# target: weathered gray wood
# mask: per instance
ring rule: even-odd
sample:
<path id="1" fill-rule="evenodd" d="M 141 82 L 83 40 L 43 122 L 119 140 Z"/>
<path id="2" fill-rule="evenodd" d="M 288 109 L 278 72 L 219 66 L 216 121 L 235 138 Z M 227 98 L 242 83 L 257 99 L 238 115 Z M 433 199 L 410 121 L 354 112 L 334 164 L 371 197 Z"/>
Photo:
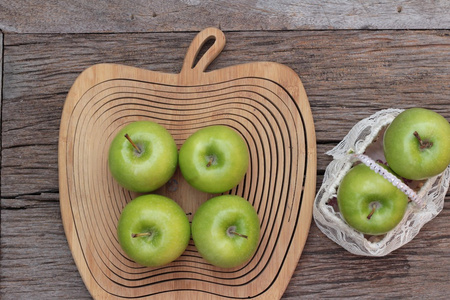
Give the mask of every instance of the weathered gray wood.
<path id="1" fill-rule="evenodd" d="M 39 201 L 26 208 L 17 206 L 13 209 L 4 207 L 5 202 L 2 198 L 1 223 L 1 242 L 2 258 L 0 262 L 1 270 L 0 299 L 91 299 L 79 275 L 70 252 L 63 230 L 58 202 L 47 201 L 46 197 L 42 197 Z M 26 199 L 27 204 L 33 200 Z"/>
<path id="2" fill-rule="evenodd" d="M 448 290 L 448 283 L 450 271 L 448 264 L 450 257 L 448 250 L 450 243 L 448 224 L 450 197 L 447 196 L 444 209 L 441 214 L 429 223 L 425 225 L 415 239 L 403 247 L 382 258 L 368 258 L 351 255 L 325 237 L 316 226 L 312 225 L 306 246 L 296 270 L 284 295 L 285 299 L 322 299 L 329 298 L 333 299 L 354 297 L 358 299 L 391 299 L 395 298 L 408 299 L 447 299 Z"/>
<path id="3" fill-rule="evenodd" d="M 212 65 L 211 69 L 255 61 L 271 61 L 285 64 L 295 70 L 302 79 L 311 104 L 319 146 L 318 158 L 319 171 L 323 171 L 330 159 L 323 154 L 339 142 L 355 123 L 381 109 L 392 107 L 403 108 L 414 106 L 425 106 L 440 113 L 449 119 L 450 80 L 450 44 L 449 31 L 313 31 L 291 32 L 245 32 L 227 33 L 228 42 L 223 52 Z M 107 62 L 121 63 L 163 72 L 179 73 L 185 52 L 195 33 L 157 33 L 152 34 L 62 35 L 32 35 L 8 34 L 5 40 L 3 119 L 2 128 L 3 142 L 2 197 L 13 197 L 23 194 L 33 194 L 57 190 L 57 145 L 60 116 L 66 95 L 71 85 L 82 70 L 96 63 Z"/>
<path id="4" fill-rule="evenodd" d="M 3 83 L 3 33 L 0 29 L 0 112 L 1 112 L 2 105 L 3 101 L 2 99 L 3 89 L 2 85 Z M 0 121 L 1 123 L 2 121 L 2 117 L 0 113 Z M 1 138 L 1 134 L 0 136 L 0 145 L 1 145 L 2 141 Z M 0 153 L 0 162 L 1 160 L 1 152 Z M 1 167 L 1 161 L 0 163 L 0 169 Z M 1 150 L 1 146 L 0 146 L 0 150 Z"/>
<path id="5" fill-rule="evenodd" d="M 448 293 L 450 268 L 449 259 L 450 236 L 448 226 L 450 215 L 450 197 L 447 196 L 444 209 L 437 217 L 425 226 L 413 241 L 383 258 L 369 258 L 354 256 L 324 236 L 313 222 L 301 260 L 282 299 L 302 299 L 343 298 L 356 297 L 366 299 L 385 298 L 445 299 Z M 41 195 L 37 201 L 35 196 L 26 196 L 13 200 L 7 199 L 2 203 L 9 207 L 2 207 L 2 235 L 1 244 L 2 254 L 1 267 L 0 298 L 5 300 L 22 299 L 91 299 L 81 279 L 71 256 L 63 231 L 58 202 L 53 202 L 57 195 Z M 25 205 L 21 207 L 15 206 L 16 201 Z M 323 179 L 319 175 L 318 182 Z"/>
<path id="6" fill-rule="evenodd" d="M 0 29 L 0 112 L 1 112 L 2 111 L 2 107 L 3 99 L 2 100 L 3 94 L 3 85 L 2 87 L 3 81 L 3 33 Z M 1 175 L 1 170 L 2 152 L 2 138 L 0 133 L 0 173 Z M 0 113 L 0 123 L 1 125 L 2 119 L 2 114 Z M 1 226 L 0 228 L 0 235 L 1 233 Z M 1 186 L 0 184 L 0 188 L 1 190 Z M 1 219 L 0 217 L 0 221 L 1 223 Z"/>
<path id="7" fill-rule="evenodd" d="M 2 85 L 3 67 L 3 33 L 0 29 L 0 107 L 1 109 L 2 92 L 1 94 L 2 89 Z"/>
<path id="8" fill-rule="evenodd" d="M 306 0 L 302 1 L 294 0 L 279 1 L 275 0 L 240 0 L 232 1 L 198 0 L 116 1 L 67 1 L 3 0 L 0 4 L 0 28 L 6 32 L 29 33 L 141 32 L 199 31 L 206 27 L 215 26 L 227 31 L 252 30 L 347 29 L 450 29 L 450 2 L 445 0 L 433 1 L 412 0 L 408 1 L 373 0 L 369 1 L 354 1 L 350 0 L 334 1 Z"/>
<path id="9" fill-rule="evenodd" d="M 63 231 L 59 207 L 57 160 L 57 147 L 60 115 L 66 95 L 74 80 L 82 70 L 95 63 L 108 62 L 120 63 L 163 72 L 179 72 L 187 48 L 195 33 L 173 33 L 107 34 L 4 34 L 4 68 L 2 110 L 1 230 L 0 299 L 90 299 L 71 256 Z M 332 159 L 324 154 L 337 144 L 357 121 L 383 108 L 422 106 L 435 110 L 450 119 L 449 101 L 450 97 L 450 31 L 359 31 L 339 31 L 227 32 L 226 36 L 228 41 L 224 51 L 209 68 L 214 69 L 241 63 L 266 60 L 286 64 L 297 72 L 304 83 L 313 111 L 318 141 L 318 172 L 317 187 L 321 185 L 324 169 Z M 444 209 L 438 217 L 426 225 L 413 241 L 385 258 L 369 259 L 352 255 L 328 239 L 313 225 L 299 265 L 284 295 L 285 299 L 307 299 L 349 297 L 368 298 L 418 298 L 445 299 L 449 291 L 450 193 L 446 197 Z"/>

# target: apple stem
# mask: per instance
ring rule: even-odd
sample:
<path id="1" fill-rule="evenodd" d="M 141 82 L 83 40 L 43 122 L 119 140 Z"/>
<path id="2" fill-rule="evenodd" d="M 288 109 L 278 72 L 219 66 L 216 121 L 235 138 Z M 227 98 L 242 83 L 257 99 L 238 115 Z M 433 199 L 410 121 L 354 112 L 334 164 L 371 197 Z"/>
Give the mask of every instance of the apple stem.
<path id="1" fill-rule="evenodd" d="M 132 238 L 141 237 L 148 236 L 148 237 L 152 235 L 152 233 L 150 232 L 146 232 L 142 233 L 134 233 L 132 234 Z"/>
<path id="2" fill-rule="evenodd" d="M 377 207 L 375 206 L 377 205 L 372 205 L 372 209 L 368 216 L 367 217 L 367 218 L 369 221 L 375 212 Z"/>
<path id="3" fill-rule="evenodd" d="M 141 154 L 141 150 L 132 140 L 128 134 L 125 134 L 125 138 L 127 138 L 127 139 L 136 150 L 139 154 Z"/>
<path id="4" fill-rule="evenodd" d="M 206 167 L 210 167 L 212 164 L 214 160 L 214 157 L 212 156 L 210 156 L 209 160 L 206 166 Z"/>
<path id="5" fill-rule="evenodd" d="M 432 147 L 433 145 L 433 143 L 429 141 L 426 141 L 422 140 L 418 132 L 416 131 L 413 133 L 416 138 L 418 139 L 420 147 L 420 149 L 428 149 Z"/>
<path id="6" fill-rule="evenodd" d="M 248 236 L 246 235 L 241 234 L 234 231 L 229 231 L 229 233 L 243 238 L 248 239 Z"/>
<path id="7" fill-rule="evenodd" d="M 237 230 L 236 226 L 230 226 L 227 230 L 228 237 L 229 236 L 235 235 L 246 239 L 249 237 L 246 235 L 241 234 L 235 231 Z"/>

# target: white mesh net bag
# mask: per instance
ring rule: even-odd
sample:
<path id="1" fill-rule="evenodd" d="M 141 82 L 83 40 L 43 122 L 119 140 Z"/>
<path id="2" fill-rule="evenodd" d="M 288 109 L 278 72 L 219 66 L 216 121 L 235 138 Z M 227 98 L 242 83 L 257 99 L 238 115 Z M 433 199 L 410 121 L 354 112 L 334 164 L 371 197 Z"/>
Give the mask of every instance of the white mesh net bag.
<path id="1" fill-rule="evenodd" d="M 384 156 L 382 146 L 382 139 L 385 129 L 402 110 L 398 109 L 387 109 L 378 112 L 371 116 L 358 122 L 338 145 L 326 154 L 333 156 L 333 161 L 327 166 L 324 176 L 322 185 L 316 196 L 313 209 L 313 217 L 320 230 L 332 240 L 353 254 L 369 256 L 384 256 L 412 240 L 424 225 L 440 213 L 443 208 L 445 195 L 449 187 L 450 177 L 450 166 L 441 174 L 423 181 L 408 181 L 408 186 L 415 190 L 419 200 L 424 205 L 420 206 L 413 202 L 409 203 L 405 214 L 401 222 L 392 230 L 382 236 L 368 236 L 361 233 L 348 226 L 337 209 L 336 200 L 338 187 L 343 178 L 356 161 L 353 154 L 365 154 L 374 160 L 384 162 Z"/>

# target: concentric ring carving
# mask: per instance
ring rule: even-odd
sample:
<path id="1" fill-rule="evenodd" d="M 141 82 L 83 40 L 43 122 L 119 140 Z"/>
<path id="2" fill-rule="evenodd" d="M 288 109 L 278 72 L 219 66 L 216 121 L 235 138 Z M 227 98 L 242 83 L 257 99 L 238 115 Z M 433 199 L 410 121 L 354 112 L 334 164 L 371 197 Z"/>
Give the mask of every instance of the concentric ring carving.
<path id="1" fill-rule="evenodd" d="M 299 259 L 309 228 L 315 188 L 315 140 L 311 133 L 311 115 L 286 88 L 271 79 L 254 76 L 242 76 L 221 81 L 187 85 L 166 84 L 156 80 L 117 77 L 96 82 L 75 97 L 67 100 L 61 128 L 59 154 L 61 201 L 61 209 L 67 237 L 76 263 L 85 282 L 94 298 L 158 298 L 179 295 L 202 297 L 218 296 L 233 299 L 255 298 L 282 293 Z M 127 258 L 120 248 L 116 234 L 116 226 L 123 207 L 137 195 L 122 188 L 114 181 L 108 169 L 107 155 L 109 146 L 116 133 L 126 124 L 143 119 L 158 122 L 172 134 L 179 148 L 187 137 L 200 128 L 218 124 L 230 126 L 242 135 L 247 143 L 250 155 L 250 165 L 244 180 L 228 193 L 239 195 L 247 199 L 257 210 L 261 223 L 261 239 L 255 256 L 244 265 L 234 269 L 221 269 L 211 266 L 202 259 L 191 242 L 183 255 L 171 264 L 158 268 L 142 267 Z M 176 178 L 179 186 L 176 190 L 166 187 L 156 191 L 177 201 L 185 210 L 190 218 L 203 199 L 199 193 L 191 190 L 177 171 Z M 281 287 L 281 292 L 267 292 Z M 204 195 L 208 199 L 214 195 Z"/>

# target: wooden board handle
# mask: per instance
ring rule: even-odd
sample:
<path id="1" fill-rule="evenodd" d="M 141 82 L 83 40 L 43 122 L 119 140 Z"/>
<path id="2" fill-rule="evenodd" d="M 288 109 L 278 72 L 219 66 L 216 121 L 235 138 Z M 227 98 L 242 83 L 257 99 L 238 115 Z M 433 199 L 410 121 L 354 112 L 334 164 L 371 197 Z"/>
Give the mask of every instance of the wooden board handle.
<path id="1" fill-rule="evenodd" d="M 225 45 L 225 36 L 222 31 L 216 28 L 207 28 L 202 31 L 194 38 L 189 47 L 186 54 L 181 72 L 179 73 L 202 73 L 222 51 Z M 206 52 L 198 61 L 194 66 L 194 64 L 199 53 L 205 43 L 213 39 L 215 40 L 213 44 Z"/>

